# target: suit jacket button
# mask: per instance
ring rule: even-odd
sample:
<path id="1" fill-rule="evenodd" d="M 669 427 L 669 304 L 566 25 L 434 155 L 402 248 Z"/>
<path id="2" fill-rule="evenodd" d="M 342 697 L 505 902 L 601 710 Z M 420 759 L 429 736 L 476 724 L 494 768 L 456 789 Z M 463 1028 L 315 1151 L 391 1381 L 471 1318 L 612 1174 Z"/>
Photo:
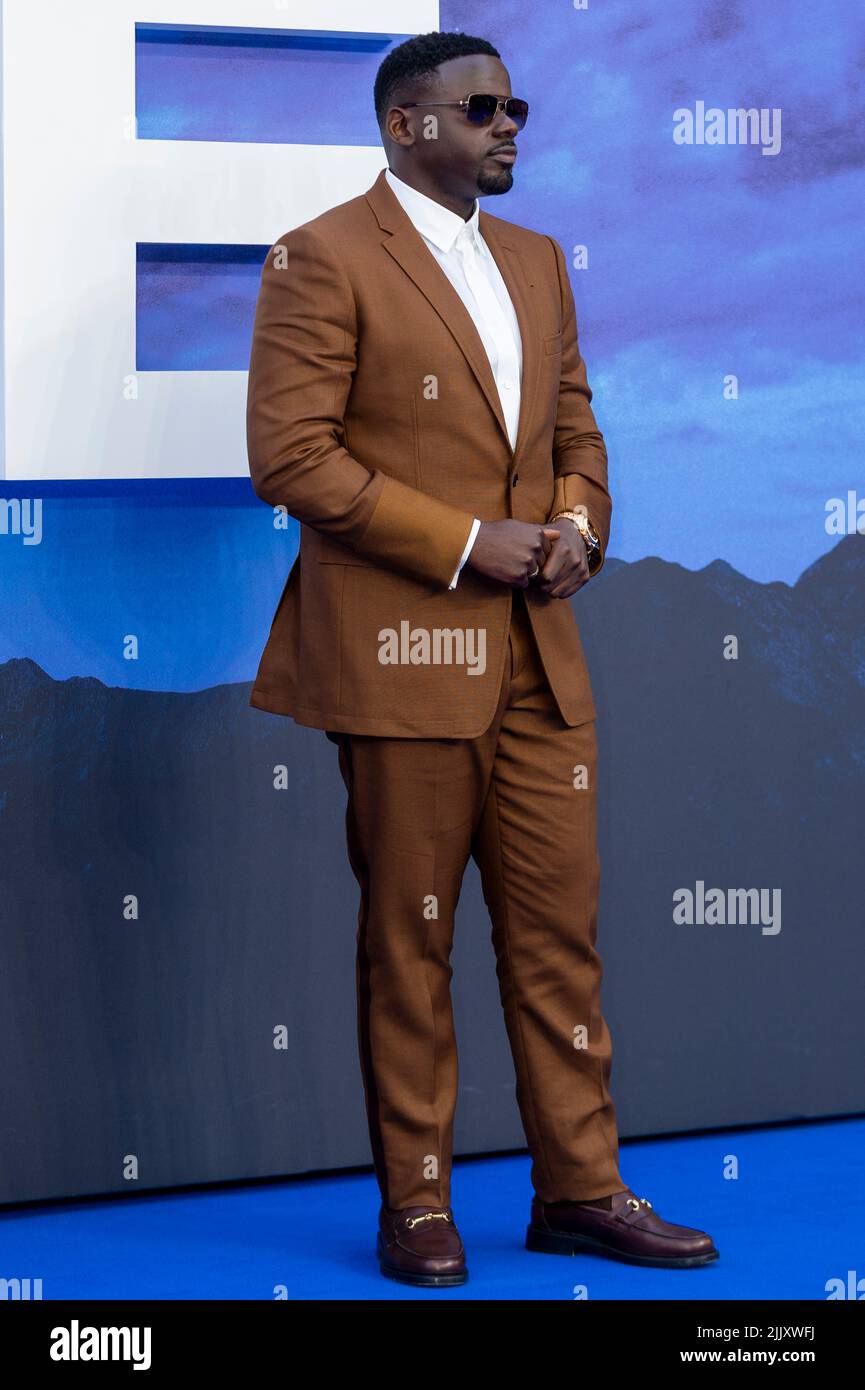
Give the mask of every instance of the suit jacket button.
<path id="1" fill-rule="evenodd" d="M 519 479 L 519 473 L 514 473 L 512 481 L 512 486 L 515 487 L 517 486 Z"/>

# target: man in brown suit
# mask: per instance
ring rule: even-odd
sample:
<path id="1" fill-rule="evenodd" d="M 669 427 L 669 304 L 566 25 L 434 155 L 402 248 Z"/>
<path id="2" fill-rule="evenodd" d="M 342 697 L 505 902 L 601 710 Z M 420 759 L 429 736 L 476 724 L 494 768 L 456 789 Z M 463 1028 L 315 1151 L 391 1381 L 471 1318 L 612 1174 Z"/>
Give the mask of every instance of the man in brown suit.
<path id="1" fill-rule="evenodd" d="M 611 526 L 606 449 L 593 414 L 566 263 L 558 242 L 480 211 L 477 197 L 507 192 L 526 113 L 492 44 L 462 34 L 430 34 L 409 40 L 386 56 L 375 82 L 376 109 L 389 165 L 368 191 L 283 235 L 263 267 L 251 355 L 248 406 L 249 467 L 256 494 L 300 520 L 300 549 L 277 607 L 250 703 L 324 731 L 336 745 L 347 792 L 347 849 L 361 892 L 357 940 L 358 1035 L 371 1145 L 382 1196 L 377 1249 L 382 1274 L 431 1287 L 459 1283 L 467 1277 L 464 1251 L 449 1203 L 457 1065 L 449 984 L 454 913 L 467 860 L 477 860 L 492 924 L 502 1004 L 515 1067 L 517 1098 L 533 1163 L 529 1249 L 570 1254 L 586 1248 L 644 1264 L 697 1265 L 718 1257 L 708 1234 L 665 1222 L 621 1180 L 610 1079 L 612 1042 L 600 1008 L 601 961 L 597 953 L 596 712 L 571 598 L 602 566 Z"/>

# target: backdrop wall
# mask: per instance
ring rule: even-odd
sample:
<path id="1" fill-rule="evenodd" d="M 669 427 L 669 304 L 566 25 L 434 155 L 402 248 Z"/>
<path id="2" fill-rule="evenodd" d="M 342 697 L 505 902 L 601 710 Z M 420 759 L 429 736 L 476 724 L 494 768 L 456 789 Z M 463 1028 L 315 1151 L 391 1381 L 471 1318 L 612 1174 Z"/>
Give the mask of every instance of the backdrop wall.
<path id="1" fill-rule="evenodd" d="M 372 112 L 372 78 L 386 50 L 411 32 L 457 28 L 492 39 L 531 110 L 512 193 L 483 203 L 492 213 L 555 235 L 567 252 L 595 410 L 609 447 L 614 534 L 604 572 L 574 599 L 600 713 L 603 1003 L 614 1041 L 613 1089 L 623 1136 L 856 1112 L 864 1108 L 861 848 L 865 811 L 865 478 L 862 467 L 862 94 L 857 69 L 865 22 L 855 3 L 683 4 L 364 3 L 154 0 L 8 1 L 3 5 L 3 459 L 0 498 L 0 1202 L 296 1173 L 369 1161 L 353 1016 L 356 892 L 344 852 L 344 790 L 325 735 L 248 707 L 250 684 L 298 539 L 250 490 L 245 449 L 246 362 L 261 260 L 281 232 L 368 188 L 385 162 Z M 472 867 L 458 915 L 454 990 L 461 1063 L 456 1151 L 466 1153 L 523 1145 L 485 911 Z"/>

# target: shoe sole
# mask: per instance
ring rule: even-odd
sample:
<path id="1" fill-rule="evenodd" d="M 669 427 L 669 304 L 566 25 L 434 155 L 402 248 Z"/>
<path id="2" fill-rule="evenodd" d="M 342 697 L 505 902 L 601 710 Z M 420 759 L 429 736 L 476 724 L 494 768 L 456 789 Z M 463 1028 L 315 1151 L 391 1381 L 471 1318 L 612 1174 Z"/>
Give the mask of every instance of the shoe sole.
<path id="1" fill-rule="evenodd" d="M 589 1237 L 541 1230 L 528 1226 L 526 1238 L 526 1249 L 534 1252 L 573 1256 L 579 1253 L 594 1253 L 634 1264 L 673 1268 L 687 1268 L 701 1266 L 711 1263 L 719 1258 L 719 1252 L 715 1248 L 703 1254 L 676 1257 L 650 1256 L 624 1252 Z"/>
<path id="2" fill-rule="evenodd" d="M 400 1283 L 421 1287 L 451 1287 L 465 1284 L 468 1279 L 468 1269 L 449 1274 L 429 1275 L 402 1270 L 388 1264 L 384 1257 L 382 1239 L 380 1233 L 377 1237 L 376 1252 L 379 1262 L 380 1271 L 383 1276 Z"/>

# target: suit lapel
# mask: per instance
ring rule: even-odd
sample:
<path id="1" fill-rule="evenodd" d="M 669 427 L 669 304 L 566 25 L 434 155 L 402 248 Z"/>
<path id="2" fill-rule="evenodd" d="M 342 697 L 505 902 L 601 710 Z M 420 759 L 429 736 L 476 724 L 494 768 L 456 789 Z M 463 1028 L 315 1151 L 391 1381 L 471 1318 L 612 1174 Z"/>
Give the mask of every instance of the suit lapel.
<path id="1" fill-rule="evenodd" d="M 540 356 L 540 345 L 530 281 L 506 224 L 480 210 L 479 229 L 501 273 L 512 299 L 520 328 L 523 359 L 520 411 L 516 449 L 512 449 L 497 387 L 488 356 L 469 312 L 388 185 L 382 170 L 366 197 L 382 228 L 389 233 L 382 243 L 427 299 L 446 325 L 463 353 L 497 421 L 508 449 L 513 455 L 518 452 L 527 432 Z"/>

